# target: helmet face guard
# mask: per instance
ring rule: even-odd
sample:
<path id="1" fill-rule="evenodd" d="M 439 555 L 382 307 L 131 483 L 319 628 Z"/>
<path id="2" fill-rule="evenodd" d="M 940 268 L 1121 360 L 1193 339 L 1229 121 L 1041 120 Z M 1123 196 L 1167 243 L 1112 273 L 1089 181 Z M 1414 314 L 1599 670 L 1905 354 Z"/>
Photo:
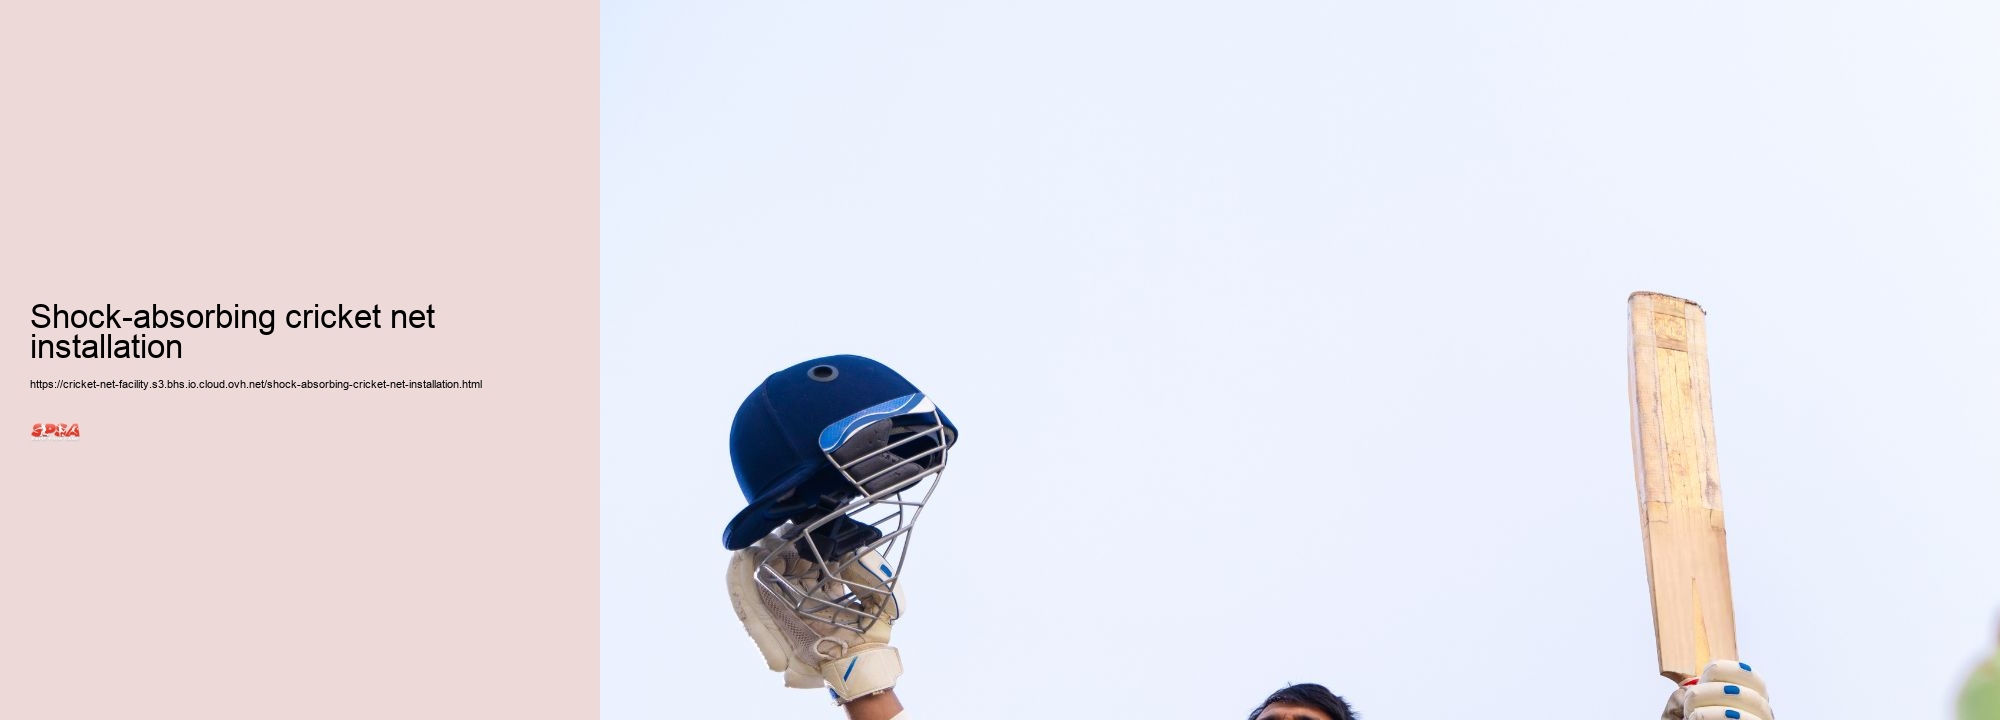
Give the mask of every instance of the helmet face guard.
<path id="1" fill-rule="evenodd" d="M 895 591 L 914 525 L 941 476 L 957 433 L 923 393 L 913 393 L 862 410 L 827 426 L 819 437 L 819 449 L 836 478 L 822 484 L 819 498 L 800 498 L 811 504 L 770 534 L 778 542 L 761 544 L 756 580 L 764 590 L 803 618 L 857 634 L 865 634 L 880 621 L 894 622 L 902 613 Z"/>

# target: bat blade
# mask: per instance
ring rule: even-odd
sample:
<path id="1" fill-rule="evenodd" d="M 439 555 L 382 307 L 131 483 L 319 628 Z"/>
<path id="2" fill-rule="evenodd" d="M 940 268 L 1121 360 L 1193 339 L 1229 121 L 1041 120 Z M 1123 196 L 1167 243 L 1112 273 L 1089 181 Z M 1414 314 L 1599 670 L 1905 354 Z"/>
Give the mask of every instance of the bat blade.
<path id="1" fill-rule="evenodd" d="M 1630 296 L 1629 386 L 1636 479 L 1661 674 L 1678 682 L 1697 676 L 1712 658 L 1738 658 L 1709 379 L 1704 310 L 1692 301 L 1641 291 Z"/>

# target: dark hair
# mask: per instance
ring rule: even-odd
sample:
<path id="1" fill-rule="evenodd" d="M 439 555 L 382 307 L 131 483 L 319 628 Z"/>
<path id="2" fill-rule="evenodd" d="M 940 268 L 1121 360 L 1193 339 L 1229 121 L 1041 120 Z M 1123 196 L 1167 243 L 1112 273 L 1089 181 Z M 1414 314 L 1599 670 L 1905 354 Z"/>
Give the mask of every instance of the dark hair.
<path id="1" fill-rule="evenodd" d="M 1334 694 L 1322 685 L 1310 683 L 1289 685 L 1273 693 L 1249 714 L 1249 720 L 1254 720 L 1270 705 L 1278 703 L 1287 703 L 1315 708 L 1325 713 L 1333 720 L 1354 720 L 1355 715 L 1345 700 Z"/>

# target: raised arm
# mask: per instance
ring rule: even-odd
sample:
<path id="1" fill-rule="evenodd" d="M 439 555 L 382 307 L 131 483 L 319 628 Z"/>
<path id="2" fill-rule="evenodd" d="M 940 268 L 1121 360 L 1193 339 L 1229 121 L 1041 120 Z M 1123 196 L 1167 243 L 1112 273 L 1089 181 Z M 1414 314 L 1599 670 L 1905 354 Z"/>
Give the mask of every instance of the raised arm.
<path id="1" fill-rule="evenodd" d="M 903 708 L 892 689 L 877 694 L 855 700 L 844 706 L 850 720 L 914 720 L 904 712 Z"/>

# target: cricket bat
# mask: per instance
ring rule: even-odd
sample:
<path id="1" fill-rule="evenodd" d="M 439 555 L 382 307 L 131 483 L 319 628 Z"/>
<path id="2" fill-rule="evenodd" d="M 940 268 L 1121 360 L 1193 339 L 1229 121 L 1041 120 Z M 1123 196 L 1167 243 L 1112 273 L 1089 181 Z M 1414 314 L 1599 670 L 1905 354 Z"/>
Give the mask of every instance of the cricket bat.
<path id="1" fill-rule="evenodd" d="M 1698 676 L 1711 658 L 1738 659 L 1712 406 L 1705 331 L 1705 311 L 1696 303 L 1667 295 L 1642 291 L 1630 295 L 1629 384 L 1635 469 L 1660 673 L 1678 683 Z"/>

